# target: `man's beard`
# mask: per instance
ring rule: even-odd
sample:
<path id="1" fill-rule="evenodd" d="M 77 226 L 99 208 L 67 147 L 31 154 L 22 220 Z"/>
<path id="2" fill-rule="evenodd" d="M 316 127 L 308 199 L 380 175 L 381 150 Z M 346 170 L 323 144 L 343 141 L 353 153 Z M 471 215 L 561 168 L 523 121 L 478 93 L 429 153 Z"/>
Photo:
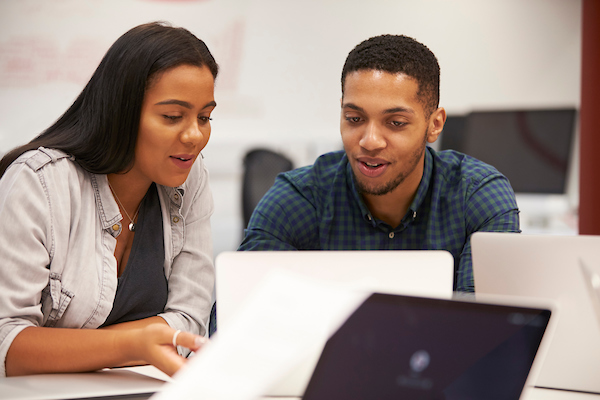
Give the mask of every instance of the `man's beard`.
<path id="1" fill-rule="evenodd" d="M 406 170 L 402 171 L 393 179 L 377 187 L 368 187 L 359 180 L 355 173 L 355 180 L 358 192 L 363 195 L 369 195 L 380 196 L 391 192 L 404 182 L 407 177 L 415 170 L 425 150 L 428 136 L 428 130 L 427 130 L 422 144 L 410 157 L 408 166 Z"/>

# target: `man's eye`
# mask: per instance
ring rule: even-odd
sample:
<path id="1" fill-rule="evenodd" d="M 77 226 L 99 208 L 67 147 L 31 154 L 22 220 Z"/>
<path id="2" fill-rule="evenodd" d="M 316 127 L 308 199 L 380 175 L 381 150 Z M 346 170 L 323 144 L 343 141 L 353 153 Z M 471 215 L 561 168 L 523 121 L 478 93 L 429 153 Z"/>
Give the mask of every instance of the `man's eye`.
<path id="1" fill-rule="evenodd" d="M 352 123 L 357 123 L 361 121 L 361 118 L 359 117 L 346 117 L 346 120 Z"/>
<path id="2" fill-rule="evenodd" d="M 407 124 L 405 122 L 397 121 L 391 121 L 391 124 L 396 127 L 401 127 Z"/>

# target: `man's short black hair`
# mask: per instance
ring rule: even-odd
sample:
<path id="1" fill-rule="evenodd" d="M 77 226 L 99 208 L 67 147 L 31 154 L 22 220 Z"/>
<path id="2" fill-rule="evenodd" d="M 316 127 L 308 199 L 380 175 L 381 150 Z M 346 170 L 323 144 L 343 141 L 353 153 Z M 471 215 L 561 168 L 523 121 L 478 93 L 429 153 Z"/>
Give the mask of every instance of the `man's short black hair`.
<path id="1" fill-rule="evenodd" d="M 343 67 L 341 80 L 342 86 L 342 95 L 344 91 L 345 78 L 349 73 L 362 70 L 377 70 L 392 73 L 402 73 L 416 80 L 419 87 L 417 95 L 423 106 L 427 116 L 437 109 L 439 102 L 439 80 L 440 70 L 438 62 L 434 54 L 424 45 L 409 37 L 402 35 L 391 35 L 387 34 L 370 38 L 357 45 L 349 54 Z"/>

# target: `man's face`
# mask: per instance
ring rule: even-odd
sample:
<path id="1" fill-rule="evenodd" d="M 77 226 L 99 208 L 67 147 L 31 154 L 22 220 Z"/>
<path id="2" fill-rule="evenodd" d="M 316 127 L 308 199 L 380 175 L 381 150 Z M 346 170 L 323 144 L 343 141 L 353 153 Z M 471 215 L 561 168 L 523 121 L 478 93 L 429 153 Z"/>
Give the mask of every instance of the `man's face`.
<path id="1" fill-rule="evenodd" d="M 416 188 L 422 178 L 424 151 L 427 142 L 434 142 L 439 134 L 443 125 L 443 119 L 440 127 L 436 122 L 440 108 L 430 117 L 426 117 L 422 103 L 417 99 L 418 85 L 417 81 L 401 73 L 395 74 L 374 70 L 360 70 L 346 75 L 341 114 L 341 132 L 342 140 L 360 192 L 366 195 L 384 195 L 399 187 Z"/>

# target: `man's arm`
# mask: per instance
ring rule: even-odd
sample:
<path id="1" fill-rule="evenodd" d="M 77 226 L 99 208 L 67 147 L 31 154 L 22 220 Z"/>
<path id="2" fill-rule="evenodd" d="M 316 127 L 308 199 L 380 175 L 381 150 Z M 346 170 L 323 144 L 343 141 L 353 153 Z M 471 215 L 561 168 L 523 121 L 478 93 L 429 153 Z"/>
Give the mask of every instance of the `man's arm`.
<path id="1" fill-rule="evenodd" d="M 471 196 L 467 197 L 466 210 L 466 226 L 468 234 L 461 254 L 457 271 L 455 291 L 473 292 L 475 290 L 472 263 L 470 237 L 476 231 L 520 233 L 519 212 L 514 193 L 507 178 L 499 174 L 495 174 L 484 180 L 474 190 Z"/>
<path id="2" fill-rule="evenodd" d="M 280 175 L 272 186 L 258 204 L 252 215 L 245 233 L 245 238 L 237 250 L 244 251 L 289 250 L 319 250 L 318 229 L 319 223 L 316 210 L 310 199 L 310 193 L 304 192 L 292 183 L 287 177 Z"/>

